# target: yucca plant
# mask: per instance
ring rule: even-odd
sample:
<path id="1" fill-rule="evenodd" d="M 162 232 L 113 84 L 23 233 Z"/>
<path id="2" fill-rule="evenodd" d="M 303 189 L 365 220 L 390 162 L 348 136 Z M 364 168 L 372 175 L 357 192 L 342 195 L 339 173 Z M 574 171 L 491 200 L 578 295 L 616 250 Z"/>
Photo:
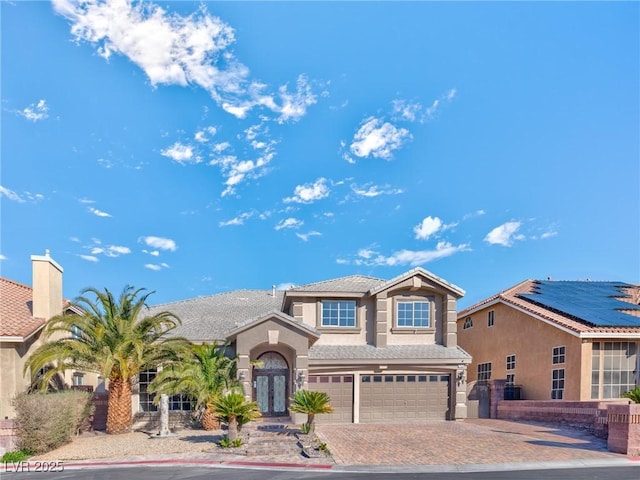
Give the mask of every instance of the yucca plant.
<path id="1" fill-rule="evenodd" d="M 240 386 L 237 377 L 237 359 L 226 356 L 227 344 L 204 344 L 192 345 L 181 351 L 176 361 L 164 366 L 150 385 L 150 391 L 155 393 L 178 394 L 186 394 L 195 400 L 196 416 L 205 430 L 212 430 L 220 427 L 213 406 L 217 400 L 232 389 Z"/>
<path id="2" fill-rule="evenodd" d="M 630 399 L 633 403 L 640 403 L 640 386 L 636 386 L 635 388 L 629 391 L 623 392 L 622 397 Z"/>
<path id="3" fill-rule="evenodd" d="M 84 289 L 74 303 L 81 314 L 63 314 L 48 321 L 43 334 L 44 343 L 25 361 L 24 374 L 31 372 L 33 378 L 37 372 L 43 372 L 38 378 L 40 388 L 45 389 L 55 375 L 70 370 L 98 373 L 109 381 L 108 392 L 107 432 L 115 434 L 129 431 L 132 423 L 132 381 L 141 372 L 176 358 L 176 350 L 182 349 L 187 340 L 176 338 L 167 338 L 167 334 L 181 324 L 179 318 L 170 312 L 164 311 L 145 316 L 147 308 L 146 300 L 153 292 L 126 286 L 118 299 L 107 288 L 103 291 L 93 288 Z"/>
<path id="4" fill-rule="evenodd" d="M 243 394 L 236 392 L 230 392 L 220 398 L 212 405 L 221 421 L 228 425 L 228 438 L 231 445 L 238 439 L 238 435 L 243 425 L 249 422 L 261 417 L 259 405 L 255 402 L 251 402 L 246 400 Z"/>
<path id="5" fill-rule="evenodd" d="M 303 430 L 312 434 L 315 430 L 315 416 L 319 414 L 324 414 L 333 412 L 333 408 L 330 404 L 330 398 L 328 394 L 324 392 L 312 391 L 301 389 L 296 392 L 290 400 L 289 411 L 297 413 L 307 414 L 307 421 L 304 425 Z"/>

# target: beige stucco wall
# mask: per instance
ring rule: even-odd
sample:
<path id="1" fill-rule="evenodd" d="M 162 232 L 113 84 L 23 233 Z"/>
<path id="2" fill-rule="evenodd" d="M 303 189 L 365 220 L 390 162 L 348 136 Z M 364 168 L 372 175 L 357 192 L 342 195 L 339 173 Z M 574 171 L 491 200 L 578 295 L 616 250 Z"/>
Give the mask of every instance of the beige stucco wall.
<path id="1" fill-rule="evenodd" d="M 461 347 L 472 355 L 473 361 L 468 370 L 468 381 L 477 380 L 477 366 L 481 363 L 492 362 L 492 379 L 505 379 L 508 373 L 515 373 L 515 384 L 522 386 L 522 399 L 539 400 L 551 400 L 552 369 L 565 368 L 565 383 L 564 400 L 589 399 L 581 396 L 590 388 L 590 369 L 588 375 L 584 376 L 582 356 L 583 347 L 579 338 L 504 304 L 496 304 L 472 314 L 473 328 L 463 329 L 464 317 L 458 321 L 458 342 Z M 564 364 L 552 365 L 552 349 L 558 346 L 566 346 L 566 360 Z M 516 368 L 512 371 L 506 371 L 506 356 L 516 354 Z M 487 327 L 488 311 L 494 310 L 495 322 L 493 327 Z M 581 375 L 588 387 L 581 386 Z"/>
<path id="2" fill-rule="evenodd" d="M 349 328 L 349 333 L 340 333 L 342 327 L 336 328 L 322 328 L 320 320 L 322 299 L 318 298 L 305 298 L 300 300 L 302 307 L 302 319 L 305 324 L 323 333 L 317 343 L 318 345 L 352 345 L 365 344 L 369 341 L 371 344 L 373 336 L 373 328 L 374 304 L 372 299 L 360 299 L 356 300 L 357 317 L 357 323 L 359 327 L 356 332 Z"/>
<path id="3" fill-rule="evenodd" d="M 0 374 L 0 419 L 11 418 L 15 418 L 15 411 L 11 405 L 12 399 L 16 393 L 24 391 L 28 385 L 27 377 L 23 376 L 23 369 L 26 358 L 35 348 L 33 338 L 27 344 L 17 343 L 0 343 L 0 365 L 2 365 L 2 371 Z"/>

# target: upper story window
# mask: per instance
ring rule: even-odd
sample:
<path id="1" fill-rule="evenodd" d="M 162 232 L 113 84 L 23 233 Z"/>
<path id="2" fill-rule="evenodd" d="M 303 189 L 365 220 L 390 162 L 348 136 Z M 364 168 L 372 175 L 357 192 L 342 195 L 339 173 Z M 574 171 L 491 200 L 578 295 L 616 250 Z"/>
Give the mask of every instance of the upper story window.
<path id="1" fill-rule="evenodd" d="M 463 329 L 473 328 L 473 322 L 471 317 L 466 317 L 463 324 Z"/>
<path id="2" fill-rule="evenodd" d="M 492 368 L 492 362 L 486 363 L 480 363 L 478 366 L 477 379 L 479 383 L 484 383 L 488 382 L 491 378 Z"/>
<path id="3" fill-rule="evenodd" d="M 564 346 L 557 346 L 559 347 L 554 347 L 552 353 L 552 363 L 555 364 L 563 364 L 565 363 L 565 359 L 566 347 Z"/>
<path id="4" fill-rule="evenodd" d="M 492 310 L 488 312 L 488 319 L 487 323 L 488 327 L 490 327 L 494 326 L 495 318 L 495 312 Z"/>
<path id="5" fill-rule="evenodd" d="M 352 300 L 343 300 L 339 301 L 322 301 L 322 317 L 321 327 L 356 327 L 356 302 Z"/>
<path id="6" fill-rule="evenodd" d="M 397 327 L 419 327 L 426 328 L 430 326 L 430 306 L 429 302 L 421 301 L 399 301 L 397 304 Z"/>
<path id="7" fill-rule="evenodd" d="M 516 355 L 514 354 L 512 355 L 508 355 L 506 358 L 506 369 L 508 370 L 512 370 L 516 368 Z"/>

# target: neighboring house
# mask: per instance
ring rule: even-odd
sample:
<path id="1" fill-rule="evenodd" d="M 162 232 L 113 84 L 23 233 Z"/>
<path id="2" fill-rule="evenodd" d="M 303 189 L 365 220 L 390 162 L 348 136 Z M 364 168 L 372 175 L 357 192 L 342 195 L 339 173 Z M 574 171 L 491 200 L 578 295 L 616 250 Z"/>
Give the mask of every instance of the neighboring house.
<path id="1" fill-rule="evenodd" d="M 528 280 L 461 311 L 458 315 L 458 339 L 461 346 L 473 356 L 473 362 L 469 368 L 469 379 L 484 382 L 493 379 L 506 379 L 507 383 L 520 386 L 520 398 L 531 400 L 603 400 L 620 398 L 621 394 L 639 384 L 640 356 L 640 286 L 619 282 Z"/>
<path id="2" fill-rule="evenodd" d="M 47 250 L 44 256 L 36 255 L 31 256 L 33 277 L 32 287 L 0 277 L 0 419 L 13 418 L 15 413 L 11 403 L 14 395 L 27 389 L 30 383 L 30 375 L 23 375 L 23 367 L 26 359 L 41 343 L 41 334 L 47 320 L 62 313 L 64 309 L 76 313 L 80 313 L 63 300 L 62 289 L 63 268 L 53 260 Z M 85 382 L 84 374 L 80 372 L 68 372 L 64 380 L 69 384 L 81 385 Z"/>
<path id="3" fill-rule="evenodd" d="M 233 354 L 238 356 L 238 374 L 248 397 L 258 402 L 264 416 L 288 416 L 288 398 L 299 388 L 328 392 L 335 412 L 321 416 L 320 421 L 339 423 L 410 421 L 423 421 L 437 419 L 461 419 L 466 417 L 466 369 L 472 358 L 456 344 L 456 301 L 464 295 L 464 291 L 423 269 L 417 268 L 388 281 L 359 275 L 349 276 L 279 291 L 274 290 L 241 290 L 154 306 L 151 313 L 165 309 L 180 317 L 183 325 L 173 333 L 195 342 L 229 342 Z M 140 375 L 137 404 L 140 411 L 156 410 L 146 388 L 156 373 L 152 371 Z M 188 400 L 173 396 L 170 409 L 177 410 L 189 407 Z"/>

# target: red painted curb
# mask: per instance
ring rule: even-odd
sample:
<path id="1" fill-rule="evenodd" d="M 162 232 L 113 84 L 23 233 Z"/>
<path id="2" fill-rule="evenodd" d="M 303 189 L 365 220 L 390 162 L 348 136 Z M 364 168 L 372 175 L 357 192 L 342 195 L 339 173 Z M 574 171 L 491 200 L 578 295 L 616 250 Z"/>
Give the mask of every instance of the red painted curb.
<path id="1" fill-rule="evenodd" d="M 226 461 L 201 459 L 185 460 L 160 459 L 156 460 L 142 460 L 120 461 L 104 461 L 73 463 L 61 461 L 57 463 L 59 468 L 103 467 L 110 466 L 136 466 L 145 465 L 149 466 L 158 465 L 169 465 L 173 464 L 180 465 L 225 465 L 234 466 L 284 468 L 309 469 L 330 469 L 334 466 L 326 464 L 311 464 L 279 463 L 240 461 Z M 46 463 L 55 463 L 53 462 L 41 461 L 43 462 L 28 462 L 28 468 L 33 469 L 41 466 Z"/>

